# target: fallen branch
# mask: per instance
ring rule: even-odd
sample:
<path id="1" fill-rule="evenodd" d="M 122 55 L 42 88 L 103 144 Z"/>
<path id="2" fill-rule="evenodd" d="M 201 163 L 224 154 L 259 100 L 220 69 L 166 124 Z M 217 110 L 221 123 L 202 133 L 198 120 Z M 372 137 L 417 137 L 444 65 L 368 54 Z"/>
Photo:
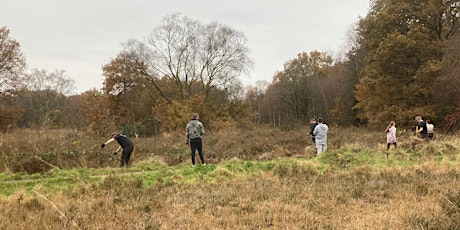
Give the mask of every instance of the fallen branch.
<path id="1" fill-rule="evenodd" d="M 34 193 L 40 197 L 45 200 L 52 205 L 55 210 L 61 215 L 61 217 L 71 221 L 72 225 L 73 226 L 78 229 L 80 229 L 75 221 L 69 219 L 55 204 L 50 200 L 42 194 L 34 190 Z"/>
<path id="2" fill-rule="evenodd" d="M 40 156 L 35 155 L 35 159 L 36 158 L 40 161 L 53 168 L 54 169 L 58 169 L 60 168 L 46 161 L 39 157 Z"/>

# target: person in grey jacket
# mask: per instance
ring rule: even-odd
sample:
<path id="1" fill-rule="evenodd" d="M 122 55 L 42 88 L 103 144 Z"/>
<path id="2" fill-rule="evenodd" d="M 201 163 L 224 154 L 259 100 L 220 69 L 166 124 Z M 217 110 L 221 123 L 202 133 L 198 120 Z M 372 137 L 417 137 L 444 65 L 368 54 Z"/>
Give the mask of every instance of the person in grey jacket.
<path id="1" fill-rule="evenodd" d="M 327 141 L 328 127 L 325 123 L 324 125 L 323 122 L 322 118 L 318 118 L 318 126 L 317 124 L 313 132 L 314 137 L 315 135 L 315 140 L 317 151 L 317 155 L 318 155 L 323 152 L 326 151 L 327 147 Z"/>
<path id="2" fill-rule="evenodd" d="M 203 157 L 202 146 L 202 136 L 204 133 L 204 129 L 203 125 L 199 120 L 199 114 L 197 113 L 193 113 L 191 119 L 186 126 L 186 145 L 190 147 L 191 151 L 192 166 L 194 167 L 195 165 L 195 154 L 197 149 L 200 157 L 200 159 L 202 164 L 205 165 L 204 156 Z"/>

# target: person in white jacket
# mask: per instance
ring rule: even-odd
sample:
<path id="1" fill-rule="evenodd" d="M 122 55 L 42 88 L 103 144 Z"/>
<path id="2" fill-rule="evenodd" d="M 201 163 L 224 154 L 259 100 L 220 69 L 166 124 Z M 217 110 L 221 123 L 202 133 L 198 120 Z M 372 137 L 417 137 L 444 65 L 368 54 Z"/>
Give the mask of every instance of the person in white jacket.
<path id="1" fill-rule="evenodd" d="M 428 141 L 429 140 L 433 140 L 434 138 L 434 127 L 433 123 L 429 120 L 426 120 L 427 132 Z"/>
<path id="2" fill-rule="evenodd" d="M 327 141 L 328 127 L 325 123 L 324 125 L 322 118 L 318 118 L 318 123 L 315 128 L 313 132 L 314 137 L 315 135 L 315 140 L 317 151 L 317 155 L 321 154 L 322 152 L 326 151 L 327 147 Z"/>

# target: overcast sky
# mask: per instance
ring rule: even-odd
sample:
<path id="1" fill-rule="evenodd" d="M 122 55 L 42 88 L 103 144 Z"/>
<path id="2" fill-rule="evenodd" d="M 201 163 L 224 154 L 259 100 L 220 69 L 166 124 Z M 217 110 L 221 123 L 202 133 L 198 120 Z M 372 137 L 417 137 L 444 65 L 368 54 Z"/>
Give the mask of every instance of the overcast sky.
<path id="1" fill-rule="evenodd" d="M 275 72 L 281 70 L 285 62 L 296 57 L 298 53 L 316 50 L 333 53 L 339 51 L 345 42 L 346 33 L 360 17 L 366 17 L 370 0 L 207 0 L 53 0 L 0 0 L 0 26 L 6 26 L 10 31 L 10 36 L 19 42 L 29 70 L 35 68 L 52 72 L 65 69 L 67 77 L 74 79 L 76 88 L 75 93 L 80 93 L 93 88 L 101 89 L 103 80 L 101 67 L 106 64 L 121 51 L 121 44 L 130 39 L 142 40 L 152 32 L 165 16 L 175 13 L 179 13 L 206 24 L 216 21 L 244 33 L 247 37 L 251 56 L 254 62 L 254 66 L 249 76 L 241 76 L 241 80 L 245 85 L 254 84 L 259 80 L 271 81 Z"/>

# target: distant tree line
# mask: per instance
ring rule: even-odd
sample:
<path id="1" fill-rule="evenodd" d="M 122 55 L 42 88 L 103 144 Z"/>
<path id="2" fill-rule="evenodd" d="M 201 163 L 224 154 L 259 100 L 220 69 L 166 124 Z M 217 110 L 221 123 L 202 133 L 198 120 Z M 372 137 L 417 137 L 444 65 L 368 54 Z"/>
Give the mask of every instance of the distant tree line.
<path id="1" fill-rule="evenodd" d="M 326 52 L 314 51 L 308 52 L 302 51 L 294 58 L 285 62 L 284 68 L 273 75 L 271 82 L 262 81 L 245 89 L 238 78 L 250 72 L 252 64 L 245 34 L 219 23 L 204 24 L 179 14 L 168 15 L 144 40 L 130 40 L 124 43 L 119 54 L 101 67 L 105 78 L 102 89 L 95 89 L 72 96 L 73 83 L 62 70 L 50 71 L 34 69 L 26 74 L 26 62 L 21 52 L 19 43 L 9 36 L 9 30 L 5 27 L 0 28 L 0 128 L 4 132 L 16 127 L 65 128 L 87 129 L 100 133 L 109 132 L 117 129 L 132 135 L 155 135 L 163 132 L 182 131 L 192 112 L 198 112 L 210 130 L 230 128 L 250 128 L 254 125 L 266 124 L 285 127 L 303 125 L 311 118 L 323 117 L 328 123 L 343 125 L 361 125 L 380 126 L 394 120 L 400 125 L 410 125 L 417 114 L 437 122 L 437 127 L 457 128 L 460 120 L 460 92 L 459 63 L 460 57 L 459 12 L 460 2 L 452 0 L 372 0 L 367 17 L 360 18 L 348 36 L 347 54 L 342 59 L 335 59 Z"/>
<path id="2" fill-rule="evenodd" d="M 349 40 L 350 47 L 344 60 L 333 60 L 325 54 L 316 52 L 302 53 L 286 63 L 283 70 L 276 74 L 268 87 L 249 89 L 248 94 L 258 114 L 257 122 L 278 125 L 288 125 L 300 122 L 305 123 L 309 117 L 323 116 L 326 121 L 342 125 L 365 125 L 376 126 L 393 120 L 402 126 L 412 124 L 415 116 L 419 115 L 435 121 L 441 127 L 451 128 L 457 127 L 460 120 L 460 87 L 459 66 L 460 55 L 459 12 L 460 2 L 453 0 L 410 0 L 406 1 L 388 0 L 372 0 L 367 16 L 359 20 Z"/>

